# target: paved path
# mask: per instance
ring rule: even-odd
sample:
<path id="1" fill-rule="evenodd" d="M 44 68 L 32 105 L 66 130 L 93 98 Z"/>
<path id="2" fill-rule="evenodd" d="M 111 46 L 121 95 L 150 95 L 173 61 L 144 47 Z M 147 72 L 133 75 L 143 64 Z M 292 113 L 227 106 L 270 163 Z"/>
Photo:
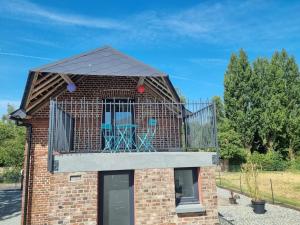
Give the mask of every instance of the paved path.
<path id="1" fill-rule="evenodd" d="M 229 191 L 224 189 L 218 188 L 218 205 L 219 213 L 223 215 L 225 219 L 229 220 L 235 225 L 300 225 L 300 212 L 296 210 L 291 209 L 279 206 L 266 203 L 266 213 L 260 215 L 254 213 L 250 205 L 250 198 L 239 194 L 240 198 L 241 199 L 237 199 L 238 205 L 230 205 L 228 199 L 230 195 Z"/>
<path id="2" fill-rule="evenodd" d="M 21 196 L 20 190 L 0 190 L 0 225 L 19 225 L 21 222 L 21 215 L 20 217 L 21 211 L 20 213 L 21 207 Z"/>

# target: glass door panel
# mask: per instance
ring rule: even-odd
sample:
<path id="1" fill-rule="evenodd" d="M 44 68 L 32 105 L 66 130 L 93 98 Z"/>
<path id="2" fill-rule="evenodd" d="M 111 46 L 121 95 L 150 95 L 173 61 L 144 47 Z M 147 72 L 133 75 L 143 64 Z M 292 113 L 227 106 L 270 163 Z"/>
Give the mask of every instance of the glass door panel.
<path id="1" fill-rule="evenodd" d="M 133 223 L 133 180 L 133 176 L 131 171 L 121 171 L 119 172 L 108 172 L 102 173 L 101 179 L 102 183 L 100 187 L 100 192 L 102 189 L 102 221 L 102 225 L 132 225 Z"/>

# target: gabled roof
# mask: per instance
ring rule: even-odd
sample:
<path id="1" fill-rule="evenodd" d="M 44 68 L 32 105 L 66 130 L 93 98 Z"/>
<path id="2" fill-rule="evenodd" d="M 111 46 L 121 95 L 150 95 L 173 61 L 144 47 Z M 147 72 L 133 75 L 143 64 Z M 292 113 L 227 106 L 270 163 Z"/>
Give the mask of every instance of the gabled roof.
<path id="1" fill-rule="evenodd" d="M 128 56 L 109 46 L 104 47 L 100 48 L 68 58 L 49 64 L 36 68 L 31 70 L 37 72 L 43 72 L 65 74 L 90 75 L 127 76 L 139 76 L 137 77 L 145 76 L 143 77 L 152 76 L 166 76 L 168 75 L 143 63 L 136 60 Z"/>
<path id="2" fill-rule="evenodd" d="M 52 63 L 36 68 L 30 70 L 29 73 L 25 89 L 20 107 L 21 111 L 17 111 L 11 116 L 21 117 L 15 113 L 17 112 L 25 112 L 27 116 L 38 109 L 52 97 L 56 97 L 57 96 L 66 90 L 67 83 L 71 82 L 76 83 L 86 76 L 94 75 L 99 76 L 120 76 L 131 77 L 135 80 L 143 79 L 146 85 L 147 85 L 169 101 L 179 101 L 179 98 L 172 84 L 169 79 L 168 75 L 137 60 L 128 56 L 109 46 L 100 48 Z M 25 116 L 21 113 L 22 117 Z"/>

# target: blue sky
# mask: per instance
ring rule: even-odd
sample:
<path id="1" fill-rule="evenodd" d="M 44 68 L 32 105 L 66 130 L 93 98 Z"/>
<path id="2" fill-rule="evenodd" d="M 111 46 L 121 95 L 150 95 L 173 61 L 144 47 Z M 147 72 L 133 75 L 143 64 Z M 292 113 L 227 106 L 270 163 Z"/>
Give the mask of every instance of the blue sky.
<path id="1" fill-rule="evenodd" d="M 130 1 L 70 0 L 35 1 L 21 0 L 0 0 L 0 114 L 4 113 L 8 102 L 19 106 L 29 69 L 91 49 L 106 45 L 110 45 L 169 74 L 171 79 L 176 87 L 180 88 L 184 95 L 192 99 L 205 98 L 223 94 L 223 78 L 231 53 L 237 51 L 241 48 L 246 50 L 251 60 L 259 56 L 270 57 L 274 51 L 284 48 L 299 61 L 300 53 L 300 1 L 194 1 L 190 0 L 140 1 L 134 0 Z"/>

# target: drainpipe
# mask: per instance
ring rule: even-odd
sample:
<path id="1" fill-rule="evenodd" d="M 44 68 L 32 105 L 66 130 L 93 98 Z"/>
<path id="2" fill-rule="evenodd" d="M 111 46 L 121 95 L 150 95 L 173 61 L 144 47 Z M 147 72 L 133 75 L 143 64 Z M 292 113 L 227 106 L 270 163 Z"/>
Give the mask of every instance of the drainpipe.
<path id="1" fill-rule="evenodd" d="M 26 225 L 27 221 L 28 203 L 29 182 L 30 170 L 30 162 L 31 154 L 30 156 L 31 151 L 32 135 L 32 125 L 30 124 L 25 124 L 21 125 L 27 127 L 29 134 L 28 146 L 27 151 L 26 165 L 25 178 L 25 187 L 24 204 L 23 221 L 23 225 Z"/>
<path id="2" fill-rule="evenodd" d="M 29 185 L 30 167 L 31 148 L 32 140 L 32 124 L 28 123 L 23 123 L 21 119 L 10 116 L 10 120 L 11 119 L 15 121 L 17 126 L 23 126 L 27 128 L 29 135 L 29 137 L 27 149 L 26 165 L 25 178 L 25 186 L 23 187 L 25 191 L 24 200 L 24 204 L 23 221 L 23 225 L 26 225 L 27 223 L 28 204 L 28 199 Z"/>

